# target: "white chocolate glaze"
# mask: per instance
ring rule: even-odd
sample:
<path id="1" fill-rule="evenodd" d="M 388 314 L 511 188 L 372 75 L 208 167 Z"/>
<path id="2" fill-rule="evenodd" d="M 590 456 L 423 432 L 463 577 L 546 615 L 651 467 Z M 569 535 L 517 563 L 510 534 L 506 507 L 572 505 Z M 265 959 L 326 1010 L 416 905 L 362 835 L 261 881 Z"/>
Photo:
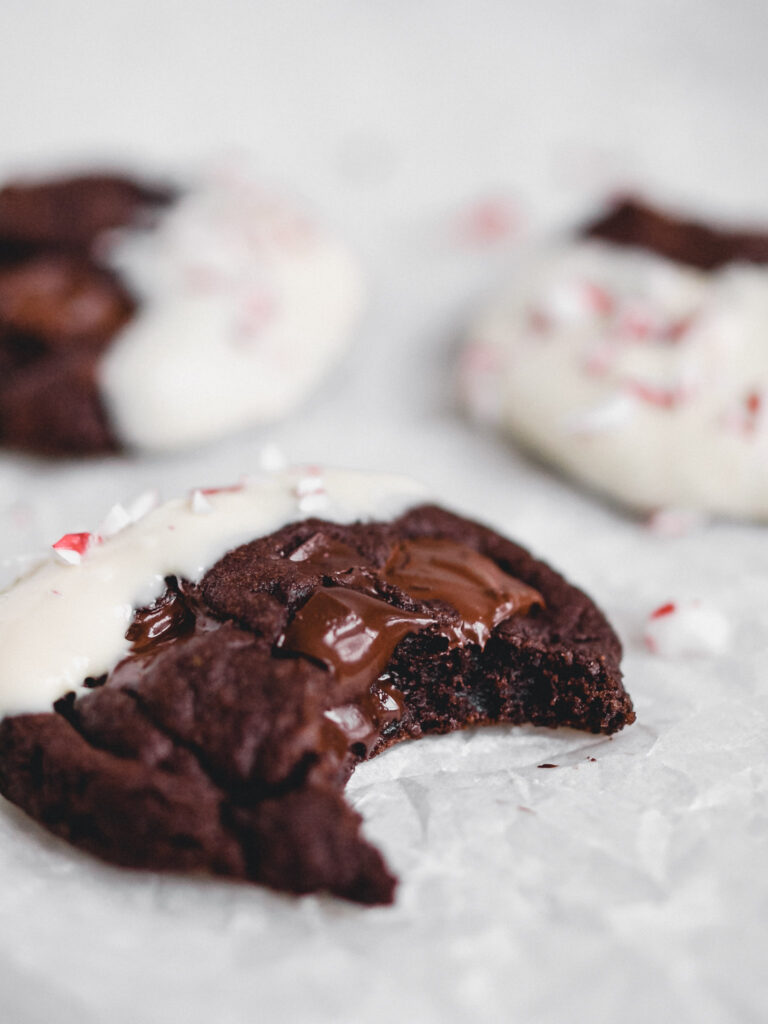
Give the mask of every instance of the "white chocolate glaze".
<path id="1" fill-rule="evenodd" d="M 214 177 L 183 195 L 156 223 L 117 233 L 106 257 L 140 302 L 136 316 L 115 337 L 101 364 L 101 390 L 113 429 L 126 446 L 149 450 L 166 450 L 193 445 L 285 414 L 301 402 L 346 343 L 363 302 L 359 271 L 344 245 L 312 225 L 285 203 L 261 192 L 248 180 L 231 175 Z"/>
<path id="2" fill-rule="evenodd" d="M 504 427 L 531 449 L 583 481 L 624 504 L 642 510 L 673 506 L 735 516 L 768 517 L 768 268 L 736 263 L 713 272 L 703 272 L 644 251 L 587 239 L 545 250 L 517 277 L 513 286 L 489 305 L 473 326 L 461 367 L 464 400 L 476 416 Z"/>
<path id="3" fill-rule="evenodd" d="M 125 634 L 135 609 L 150 603 L 163 592 L 165 576 L 174 575 L 195 581 L 229 550 L 294 521 L 316 516 L 338 522 L 392 518 L 425 500 L 424 488 L 407 478 L 339 470 L 293 469 L 227 490 L 194 492 L 189 497 L 164 503 L 115 534 L 97 541 L 72 565 L 51 557 L 0 595 L 0 715 L 51 710 L 52 703 L 71 690 L 78 690 L 87 676 L 96 677 L 110 670 L 129 650 Z"/>

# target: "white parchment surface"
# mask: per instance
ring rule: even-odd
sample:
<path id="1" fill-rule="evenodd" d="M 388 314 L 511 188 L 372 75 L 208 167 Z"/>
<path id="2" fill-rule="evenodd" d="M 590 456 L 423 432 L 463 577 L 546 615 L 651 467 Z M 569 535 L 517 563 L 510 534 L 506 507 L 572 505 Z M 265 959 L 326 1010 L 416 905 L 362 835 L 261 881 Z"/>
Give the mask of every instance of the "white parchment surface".
<path id="1" fill-rule="evenodd" d="M 505 442 L 471 428 L 456 412 L 451 381 L 455 343 L 472 307 L 538 230 L 579 212 L 606 188 L 632 183 L 717 211 L 768 219 L 768 106 L 764 76 L 765 7 L 757 2 L 505 3 L 309 3 L 103 3 L 75 0 L 60 6 L 7 0 L 0 10 L 0 171 L 101 153 L 169 167 L 236 144 L 251 151 L 266 174 L 297 187 L 358 248 L 371 288 L 370 309 L 354 350 L 298 418 L 176 459 L 112 459 L 54 465 L 5 454 L 0 459 L 0 573 L 4 581 L 60 534 L 95 527 L 111 504 L 157 486 L 165 495 L 233 480 L 257 465 L 263 443 L 277 443 L 291 459 L 403 471 L 424 479 L 443 502 L 491 523 L 553 563 L 600 602 L 626 643 L 625 677 L 639 720 L 614 738 L 528 728 L 495 728 L 403 745 L 357 771 L 348 794 L 402 881 L 394 908 L 368 910 L 325 898 L 294 899 L 244 885 L 128 872 L 105 866 L 50 837 L 4 801 L 0 805 L 0 1022 L 74 1024 L 427 1021 L 758 1023 L 768 1016 L 766 933 L 768 914 L 768 530 L 745 524 L 702 524 L 677 537 L 664 537 L 529 463 Z M 647 614 L 666 602 L 693 598 L 717 609 L 732 631 L 724 650 L 697 654 L 651 654 L 641 642 Z M 481 214 L 489 197 L 510 214 L 502 224 Z"/>

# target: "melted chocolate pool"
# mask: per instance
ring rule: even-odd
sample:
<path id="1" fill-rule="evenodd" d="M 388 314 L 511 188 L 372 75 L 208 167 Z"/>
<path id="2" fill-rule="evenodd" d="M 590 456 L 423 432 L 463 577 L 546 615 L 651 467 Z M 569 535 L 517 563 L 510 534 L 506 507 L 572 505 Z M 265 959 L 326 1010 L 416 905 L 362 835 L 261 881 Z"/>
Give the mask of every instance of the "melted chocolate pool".
<path id="1" fill-rule="evenodd" d="M 350 701 L 327 710 L 326 746 L 342 755 L 350 748 L 363 756 L 371 751 L 388 725 L 399 720 L 405 708 L 403 695 L 390 683 L 386 670 L 397 645 L 409 635 L 431 628 L 448 640 L 450 646 L 469 644 L 485 645 L 494 627 L 512 615 L 525 614 L 545 601 L 535 589 L 502 571 L 496 563 L 469 547 L 446 539 L 427 537 L 398 541 L 392 546 L 383 568 L 378 569 L 356 550 L 318 531 L 291 554 L 288 560 L 311 576 L 321 572 L 325 583 L 297 610 L 276 645 L 285 654 L 303 655 L 327 667 Z M 203 610 L 192 586 L 169 578 L 167 591 L 150 607 L 137 611 L 125 637 L 132 643 L 127 661 L 145 657 L 159 646 L 200 629 L 218 628 L 223 624 Z M 377 578 L 424 605 L 436 602 L 458 612 L 459 623 L 446 623 L 435 613 L 404 610 L 381 598 L 376 591 Z"/>

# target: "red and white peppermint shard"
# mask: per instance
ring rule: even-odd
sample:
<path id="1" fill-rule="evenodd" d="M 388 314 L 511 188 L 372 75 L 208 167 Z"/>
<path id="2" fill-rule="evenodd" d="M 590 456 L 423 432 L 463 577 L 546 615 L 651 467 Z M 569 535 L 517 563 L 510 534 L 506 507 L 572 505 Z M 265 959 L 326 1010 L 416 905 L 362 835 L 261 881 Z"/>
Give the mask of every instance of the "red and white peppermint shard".
<path id="1" fill-rule="evenodd" d="M 195 489 L 190 496 L 189 503 L 191 512 L 196 515 L 207 514 L 213 512 L 213 505 L 203 491 L 199 489 Z"/>
<path id="2" fill-rule="evenodd" d="M 645 645 L 651 653 L 669 657 L 688 655 L 715 655 L 724 653 L 728 648 L 731 636 L 730 622 L 718 608 L 695 599 L 680 601 L 670 601 L 656 608 L 648 617 L 643 636 Z"/>
<path id="3" fill-rule="evenodd" d="M 565 280 L 555 284 L 543 298 L 542 307 L 546 316 L 562 325 L 571 325 L 595 318 L 606 316 L 612 312 L 614 303 L 609 293 L 600 286 L 589 281 Z"/>
<path id="4" fill-rule="evenodd" d="M 470 206 L 459 219 L 458 233 L 461 240 L 471 245 L 484 245 L 503 241 L 519 232 L 522 219 L 519 208 L 515 202 L 508 198 L 496 196 L 479 200 Z"/>
<path id="5" fill-rule="evenodd" d="M 60 561 L 67 565 L 78 565 L 89 548 L 95 541 L 94 535 L 88 532 L 66 534 L 51 546 Z"/>
<path id="6" fill-rule="evenodd" d="M 760 390 L 755 389 L 747 392 L 740 401 L 730 408 L 725 414 L 722 420 L 723 426 L 730 431 L 741 434 L 748 438 L 756 434 L 761 427 L 766 421 L 764 414 L 764 408 L 765 404 L 763 396 Z"/>
<path id="7" fill-rule="evenodd" d="M 648 517 L 645 524 L 651 532 L 663 537 L 677 537 L 684 536 L 703 526 L 707 521 L 707 516 L 697 510 L 671 507 L 655 509 Z"/>
<path id="8" fill-rule="evenodd" d="M 246 481 L 243 479 L 238 484 L 207 488 L 202 488 L 198 489 L 199 493 L 207 497 L 210 496 L 225 493 L 236 493 L 243 490 L 246 485 Z"/>
<path id="9" fill-rule="evenodd" d="M 111 537 L 118 533 L 133 521 L 129 512 L 124 506 L 118 503 L 113 506 L 105 517 L 98 531 L 102 537 Z"/>

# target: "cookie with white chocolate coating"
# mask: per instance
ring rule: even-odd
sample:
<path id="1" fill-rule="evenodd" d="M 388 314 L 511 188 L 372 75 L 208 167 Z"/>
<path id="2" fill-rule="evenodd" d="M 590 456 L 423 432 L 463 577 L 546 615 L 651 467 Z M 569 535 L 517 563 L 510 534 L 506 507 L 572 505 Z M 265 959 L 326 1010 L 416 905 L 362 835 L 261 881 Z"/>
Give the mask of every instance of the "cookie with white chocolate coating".
<path id="1" fill-rule="evenodd" d="M 768 519 L 768 233 L 712 226 L 670 215 L 633 200 L 621 200 L 581 231 L 530 256 L 504 291 L 474 321 L 460 369 L 463 398 L 471 413 L 508 431 L 522 446 L 598 492 L 638 512 L 674 507 L 733 517 Z"/>
<path id="2" fill-rule="evenodd" d="M 164 505 L 107 539 L 73 534 L 58 545 L 60 556 L 21 581 L 0 598 L 0 641 L 10 649 L 0 673 L 0 792 L 61 837 L 114 863 L 155 870 L 202 870 L 298 893 L 325 890 L 362 903 L 388 903 L 396 881 L 379 853 L 360 834 L 360 817 L 344 802 L 343 787 L 355 765 L 405 739 L 492 723 L 530 723 L 612 733 L 635 719 L 621 679 L 619 641 L 602 613 L 587 596 L 529 553 L 488 528 L 427 503 L 420 488 L 397 478 L 314 470 L 285 474 L 206 495 Z M 18 634 L 31 606 L 38 610 L 34 630 Z M 38 644 L 43 629 L 51 643 Z"/>
<path id="3" fill-rule="evenodd" d="M 194 446 L 288 414 L 306 397 L 347 344 L 361 305 L 362 288 L 358 268 L 344 245 L 284 198 L 262 187 L 237 168 L 228 167 L 173 188 L 147 185 L 121 175 L 95 174 L 38 183 L 23 181 L 0 189 L 0 444 L 46 454 L 89 454 L 120 450 L 161 451 Z"/>

